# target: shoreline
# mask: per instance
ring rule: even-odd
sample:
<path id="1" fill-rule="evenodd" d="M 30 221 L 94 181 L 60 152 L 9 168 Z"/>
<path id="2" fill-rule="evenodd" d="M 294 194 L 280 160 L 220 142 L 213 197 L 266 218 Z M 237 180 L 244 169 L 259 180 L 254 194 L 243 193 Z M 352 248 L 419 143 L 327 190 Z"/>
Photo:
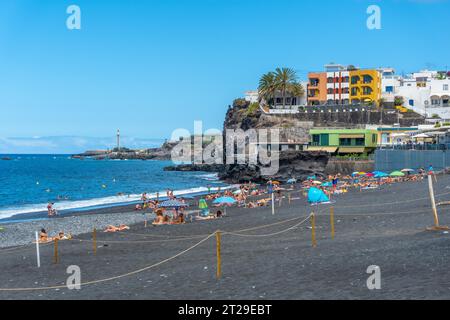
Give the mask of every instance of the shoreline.
<path id="1" fill-rule="evenodd" d="M 133 195 L 133 199 L 127 201 L 107 203 L 67 209 L 59 209 L 57 202 L 55 208 L 58 210 L 59 218 L 74 216 L 85 214 L 109 212 L 119 212 L 124 209 L 128 209 L 142 202 L 138 199 L 141 195 Z M 45 209 L 40 211 L 19 213 L 14 214 L 9 217 L 0 219 L 0 226 L 17 223 L 33 221 L 38 221 L 51 220 L 55 218 L 48 218 L 47 212 Z M 194 187 L 194 188 L 178 190 L 174 190 L 174 195 L 182 198 L 183 196 L 188 197 L 198 197 L 208 195 L 207 186 Z M 224 182 L 220 181 L 221 186 L 212 186 L 210 190 L 215 193 L 220 187 L 220 190 L 225 190 L 234 188 L 238 185 L 232 184 L 227 184 Z M 147 193 L 147 198 L 153 200 L 157 199 L 156 192 L 151 193 Z M 161 201 L 167 200 L 167 197 L 164 192 L 159 192 Z M 92 201 L 102 199 L 101 197 L 93 199 L 75 201 L 73 202 Z M 47 205 L 41 204 L 44 208 Z"/>

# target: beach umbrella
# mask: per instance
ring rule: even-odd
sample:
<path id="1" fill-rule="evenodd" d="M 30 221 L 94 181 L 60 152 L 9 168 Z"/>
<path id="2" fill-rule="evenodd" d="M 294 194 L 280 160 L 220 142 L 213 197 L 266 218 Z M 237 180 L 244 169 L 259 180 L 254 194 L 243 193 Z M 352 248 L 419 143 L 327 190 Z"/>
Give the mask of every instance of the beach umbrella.
<path id="1" fill-rule="evenodd" d="M 366 172 L 358 172 L 358 175 L 366 175 Z"/>
<path id="2" fill-rule="evenodd" d="M 354 172 L 350 175 L 353 177 L 357 176 L 358 174 L 359 176 L 359 172 Z"/>
<path id="3" fill-rule="evenodd" d="M 242 190 L 237 190 L 233 192 L 233 194 L 237 195 L 242 193 Z"/>
<path id="4" fill-rule="evenodd" d="M 378 172 L 374 177 L 377 178 L 383 178 L 388 177 L 390 176 L 386 173 L 382 172 Z"/>
<path id="5" fill-rule="evenodd" d="M 331 182 L 327 182 L 321 185 L 324 187 L 332 187 L 333 186 Z"/>
<path id="6" fill-rule="evenodd" d="M 316 176 L 314 175 L 313 176 L 309 176 L 308 175 L 307 180 L 315 180 L 316 178 Z"/>
<path id="7" fill-rule="evenodd" d="M 418 134 L 411 137 L 415 139 L 426 138 L 430 138 L 430 136 L 426 134 L 422 133 L 420 134 Z"/>
<path id="8" fill-rule="evenodd" d="M 368 177 L 373 177 L 376 175 L 372 173 L 366 173 L 365 176 Z"/>
<path id="9" fill-rule="evenodd" d="M 405 175 L 403 172 L 399 171 L 395 171 L 391 173 L 390 176 L 393 177 L 404 177 Z"/>
<path id="10" fill-rule="evenodd" d="M 317 185 L 321 185 L 323 183 L 319 181 L 313 181 L 312 183 Z"/>
<path id="11" fill-rule="evenodd" d="M 213 201 L 213 205 L 214 204 L 217 206 L 223 206 L 224 208 L 224 215 L 226 215 L 226 206 L 230 206 L 236 203 L 237 202 L 234 198 L 228 197 L 220 197 Z"/>
<path id="12" fill-rule="evenodd" d="M 416 170 L 410 169 L 404 169 L 402 170 L 401 171 L 401 172 L 408 173 L 414 172 Z"/>
<path id="13" fill-rule="evenodd" d="M 278 185 L 282 184 L 278 181 L 272 181 L 272 184 Z"/>
<path id="14" fill-rule="evenodd" d="M 230 197 L 222 197 L 215 199 L 213 202 L 213 204 L 220 205 L 232 205 L 236 203 L 237 202 L 234 198 Z"/>
<path id="15" fill-rule="evenodd" d="M 315 188 L 310 188 L 308 192 L 308 202 L 312 204 L 315 204 L 326 203 L 330 201 L 328 197 L 322 190 Z"/>
<path id="16" fill-rule="evenodd" d="M 180 201 L 176 200 L 169 200 L 165 201 L 160 204 L 159 205 L 160 208 L 175 208 L 188 207 L 189 205 Z"/>
<path id="17" fill-rule="evenodd" d="M 298 179 L 292 178 L 288 180 L 287 183 L 290 184 L 294 184 L 298 181 L 296 180 Z"/>

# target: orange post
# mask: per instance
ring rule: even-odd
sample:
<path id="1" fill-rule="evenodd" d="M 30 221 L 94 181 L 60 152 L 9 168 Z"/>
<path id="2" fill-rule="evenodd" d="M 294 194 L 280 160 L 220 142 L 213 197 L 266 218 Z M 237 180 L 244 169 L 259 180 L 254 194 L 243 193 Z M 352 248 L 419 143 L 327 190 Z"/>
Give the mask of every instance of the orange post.
<path id="1" fill-rule="evenodd" d="M 216 246 L 217 264 L 217 270 L 216 275 L 217 279 L 220 279 L 221 275 L 221 233 L 222 232 L 218 231 L 216 233 Z"/>
<path id="2" fill-rule="evenodd" d="M 96 230 L 94 227 L 93 234 L 93 250 L 95 256 L 97 252 L 97 243 Z"/>
<path id="3" fill-rule="evenodd" d="M 54 264 L 57 264 L 59 260 L 58 253 L 58 240 L 56 237 L 54 240 Z"/>
<path id="4" fill-rule="evenodd" d="M 312 242 L 312 246 L 315 247 L 317 246 L 316 235 L 315 222 L 315 215 L 314 211 L 311 215 L 311 232 Z"/>
<path id="5" fill-rule="evenodd" d="M 331 207 L 330 210 L 330 216 L 331 232 L 331 237 L 334 241 L 335 235 L 335 231 L 334 214 L 334 207 Z"/>

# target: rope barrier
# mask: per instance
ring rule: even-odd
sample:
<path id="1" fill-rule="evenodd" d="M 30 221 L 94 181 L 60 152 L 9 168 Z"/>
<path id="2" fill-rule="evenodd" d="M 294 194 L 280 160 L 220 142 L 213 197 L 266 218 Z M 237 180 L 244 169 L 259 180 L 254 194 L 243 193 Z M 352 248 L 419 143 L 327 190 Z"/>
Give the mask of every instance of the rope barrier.
<path id="1" fill-rule="evenodd" d="M 137 270 L 120 275 L 108 278 L 81 283 L 80 286 L 85 286 L 90 285 L 107 282 L 119 279 L 140 273 L 156 267 L 175 259 L 187 253 L 200 245 L 205 242 L 216 234 L 215 232 L 208 236 L 192 246 L 188 248 L 169 258 L 163 260 L 159 262 L 145 267 Z M 41 287 L 29 288 L 0 288 L 0 292 L 9 292 L 32 291 L 42 291 L 46 290 L 63 289 L 68 287 L 65 285 L 60 285 L 56 286 Z"/>
<path id="2" fill-rule="evenodd" d="M 232 235 L 242 237 L 268 237 L 278 235 L 289 231 L 296 228 L 301 225 L 308 221 L 312 215 L 311 213 L 310 215 L 300 222 L 288 228 L 281 231 L 275 232 L 276 233 L 265 234 L 251 235 L 234 232 L 223 232 L 224 235 Z"/>

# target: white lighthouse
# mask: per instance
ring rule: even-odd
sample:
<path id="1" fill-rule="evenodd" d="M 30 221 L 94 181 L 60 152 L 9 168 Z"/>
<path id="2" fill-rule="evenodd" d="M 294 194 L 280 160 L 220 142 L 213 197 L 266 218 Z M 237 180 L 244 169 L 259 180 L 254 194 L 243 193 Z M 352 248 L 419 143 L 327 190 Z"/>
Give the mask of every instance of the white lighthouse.
<path id="1" fill-rule="evenodd" d="M 118 128 L 117 133 L 117 152 L 120 152 L 120 131 Z"/>

